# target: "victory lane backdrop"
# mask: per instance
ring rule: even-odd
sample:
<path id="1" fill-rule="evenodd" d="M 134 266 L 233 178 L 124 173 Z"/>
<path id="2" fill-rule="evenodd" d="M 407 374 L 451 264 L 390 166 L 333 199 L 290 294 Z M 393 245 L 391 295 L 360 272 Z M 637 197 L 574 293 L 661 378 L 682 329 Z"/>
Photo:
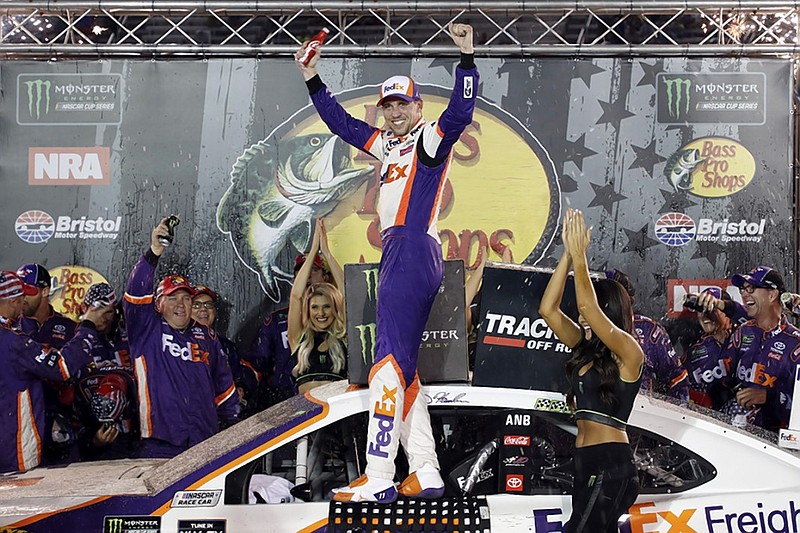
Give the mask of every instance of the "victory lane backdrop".
<path id="1" fill-rule="evenodd" d="M 223 329 L 245 349 L 267 312 L 286 304 L 294 256 L 308 245 L 315 217 L 325 217 L 334 254 L 344 263 L 376 262 L 380 254 L 375 199 L 379 178 L 375 162 L 338 144 L 324 172 L 354 178 L 335 190 L 325 189 L 323 176 L 298 163 L 318 160 L 318 149 L 331 139 L 312 109 L 300 74 L 290 59 L 214 59 L 206 61 L 0 61 L 0 180 L 4 187 L 0 240 L 5 247 L 3 269 L 37 261 L 49 267 L 89 268 L 121 291 L 157 220 L 174 212 L 181 217 L 174 245 L 162 256 L 159 275 L 179 272 L 218 291 L 225 301 Z M 559 219 L 566 205 L 584 210 L 594 228 L 590 259 L 591 269 L 620 268 L 635 277 L 638 312 L 658 317 L 665 313 L 669 279 L 716 279 L 766 263 L 780 270 L 794 287 L 792 174 L 791 63 L 785 60 L 650 58 L 576 60 L 477 59 L 481 80 L 475 118 L 456 146 L 439 225 L 445 257 L 476 267 L 480 247 L 488 247 L 494 261 L 510 246 L 514 262 L 553 267 L 560 252 Z M 409 74 L 420 84 L 427 118 L 433 121 L 446 105 L 457 59 L 324 59 L 319 67 L 322 78 L 352 114 L 377 126 L 382 120 L 375 104 L 378 84 L 391 75 Z M 297 180 L 324 195 L 287 196 L 285 182 Z"/>

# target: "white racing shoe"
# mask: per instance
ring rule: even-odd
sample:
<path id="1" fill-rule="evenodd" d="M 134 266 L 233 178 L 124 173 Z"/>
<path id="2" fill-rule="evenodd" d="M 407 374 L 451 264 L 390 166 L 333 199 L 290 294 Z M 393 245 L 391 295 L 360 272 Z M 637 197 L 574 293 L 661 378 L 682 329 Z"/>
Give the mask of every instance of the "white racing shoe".
<path id="1" fill-rule="evenodd" d="M 438 469 L 426 463 L 415 472 L 411 474 L 400 484 L 399 491 L 403 496 L 411 498 L 436 499 L 442 497 L 445 491 L 444 484 Z"/>
<path id="2" fill-rule="evenodd" d="M 366 475 L 363 475 L 355 481 L 347 486 L 332 490 L 332 499 L 336 501 L 345 502 L 373 502 L 389 504 L 397 500 L 398 494 L 395 484 L 392 480 L 379 478 L 370 478 Z"/>

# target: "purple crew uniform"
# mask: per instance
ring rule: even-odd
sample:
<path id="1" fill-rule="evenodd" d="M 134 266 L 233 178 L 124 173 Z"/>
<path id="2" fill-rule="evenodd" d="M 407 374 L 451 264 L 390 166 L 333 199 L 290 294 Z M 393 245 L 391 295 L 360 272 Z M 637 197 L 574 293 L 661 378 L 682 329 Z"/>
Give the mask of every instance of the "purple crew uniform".
<path id="1" fill-rule="evenodd" d="M 94 348 L 91 355 L 96 366 L 109 365 L 123 366 L 133 371 L 133 367 L 130 354 L 127 332 L 123 331 L 117 331 L 113 338 L 109 339 L 106 335 L 100 334 L 99 339 Z"/>
<path id="2" fill-rule="evenodd" d="M 775 431 L 788 426 L 794 388 L 795 370 L 800 361 L 800 330 L 788 322 L 784 315 L 779 325 L 771 331 L 765 331 L 752 320 L 739 327 L 732 335 L 723 353 L 724 357 L 730 357 L 735 367 L 735 373 L 732 377 L 735 384 L 740 384 L 746 387 L 763 388 L 767 390 L 766 403 L 755 409 L 748 416 L 748 422 L 766 429 Z"/>
<path id="3" fill-rule="evenodd" d="M 0 386 L 3 391 L 0 406 L 2 414 L 0 430 L 0 472 L 23 471 L 39 465 L 42 459 L 43 437 L 45 430 L 45 412 L 42 380 L 65 382 L 72 378 L 79 369 L 91 361 L 90 354 L 97 339 L 97 333 L 92 324 L 87 322 L 81 325 L 71 340 L 62 346 L 60 351 L 46 347 L 35 341 L 18 329 L 12 327 L 10 320 L 0 317 Z"/>
<path id="4" fill-rule="evenodd" d="M 641 390 L 658 392 L 677 399 L 683 402 L 688 402 L 689 394 L 686 369 L 682 365 L 672 345 L 666 330 L 654 320 L 646 316 L 635 314 L 634 319 L 634 327 L 638 336 L 639 342 L 645 356 L 645 365 L 641 382 Z"/>
<path id="5" fill-rule="evenodd" d="M 288 307 L 273 312 L 265 319 L 251 348 L 250 353 L 242 357 L 242 380 L 247 391 L 258 391 L 262 384 L 266 385 L 266 390 L 257 401 L 257 408 L 264 408 L 279 402 L 296 394 L 297 390 L 292 375 L 292 370 L 296 362 L 292 357 L 288 341 Z"/>
<path id="6" fill-rule="evenodd" d="M 379 270 L 375 359 L 370 375 L 370 417 L 368 422 L 367 477 L 393 479 L 395 472 L 394 459 L 401 442 L 408 458 L 410 472 L 414 472 L 426 464 L 439 468 L 426 404 L 420 391 L 416 370 L 420 340 L 443 275 L 442 253 L 436 225 L 439 213 L 442 191 L 447 178 L 453 147 L 472 118 L 478 84 L 478 74 L 470 55 L 466 65 L 462 55 L 462 63 L 456 69 L 454 86 L 448 106 L 437 121 L 427 122 L 421 118 L 404 137 L 376 128 L 347 114 L 317 77 L 312 78 L 308 84 L 314 106 L 330 130 L 349 144 L 381 161 L 381 184 L 378 210 L 382 231 L 382 253 Z"/>
<path id="7" fill-rule="evenodd" d="M 44 462 L 49 465 L 71 462 L 78 459 L 74 449 L 75 437 L 69 423 L 72 398 L 71 389 L 61 382 L 54 383 L 50 382 L 45 384 L 44 395 L 45 414 L 47 431 L 44 435 Z M 19 327 L 24 333 L 43 346 L 59 349 L 73 337 L 77 324 L 66 316 L 54 310 L 50 305 L 47 319 L 41 324 L 33 317 L 20 316 Z"/>
<path id="8" fill-rule="evenodd" d="M 49 315 L 45 322 L 41 324 L 34 318 L 22 316 L 19 323 L 21 331 L 37 342 L 47 347 L 60 348 L 73 337 L 77 326 L 75 322 L 62 314 L 54 310 L 53 306 L 49 306 Z"/>
<path id="9" fill-rule="evenodd" d="M 130 276 L 124 297 L 124 306 L 139 401 L 139 421 L 142 439 L 152 439 L 157 442 L 145 442 L 144 456 L 162 448 L 167 456 L 188 448 L 215 434 L 219 429 L 219 417 L 233 421 L 238 414 L 239 402 L 232 375 L 221 345 L 214 332 L 193 321 L 183 330 L 173 329 L 154 308 L 153 281 L 158 257 L 149 250 L 139 260 Z"/>
<path id="10" fill-rule="evenodd" d="M 723 356 L 723 350 L 726 342 L 721 343 L 712 335 L 705 335 L 688 349 L 684 364 L 688 373 L 688 382 L 692 401 L 699 405 L 719 410 L 731 396 L 730 390 L 725 384 L 732 374 L 732 363 L 730 354 Z"/>

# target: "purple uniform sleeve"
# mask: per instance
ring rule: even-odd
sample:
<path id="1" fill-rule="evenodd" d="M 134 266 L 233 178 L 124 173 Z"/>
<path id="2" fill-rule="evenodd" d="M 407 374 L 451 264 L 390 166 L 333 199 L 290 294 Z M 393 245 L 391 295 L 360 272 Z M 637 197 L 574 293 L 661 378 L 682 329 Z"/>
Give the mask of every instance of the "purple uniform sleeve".
<path id="1" fill-rule="evenodd" d="M 374 153 L 370 152 L 369 148 L 375 138 L 380 135 L 380 130 L 352 116 L 342 107 L 324 84 L 315 77 L 316 82 L 311 90 L 311 99 L 320 117 L 332 133 L 342 138 L 345 142 L 374 157 Z"/>
<path id="2" fill-rule="evenodd" d="M 149 250 L 139 258 L 129 278 L 124 297 L 124 310 L 129 339 L 143 338 L 147 333 L 154 330 L 161 319 L 156 312 L 154 306 L 153 284 L 158 257 Z M 133 352 L 130 357 L 135 358 L 142 354 Z M 131 341 L 131 345 L 136 344 Z"/>
<path id="3" fill-rule="evenodd" d="M 215 402 L 220 418 L 227 421 L 231 421 L 236 419 L 239 413 L 240 407 L 239 396 L 233 381 L 233 376 L 226 356 L 222 345 L 218 339 L 214 339 L 211 344 L 213 348 L 209 354 L 215 390 Z"/>
<path id="4" fill-rule="evenodd" d="M 450 152 L 464 130 L 472 121 L 476 98 L 475 98 L 478 87 L 479 76 L 474 64 L 468 70 L 460 65 L 456 68 L 456 79 L 448 106 L 438 119 L 437 126 L 442 135 L 442 139 L 437 148 L 435 154 L 431 154 L 435 160 L 443 160 Z"/>
<path id="5" fill-rule="evenodd" d="M 64 382 L 77 375 L 78 371 L 92 361 L 91 353 L 97 340 L 96 333 L 92 326 L 81 326 L 74 337 L 59 350 L 48 348 L 24 335 L 16 335 L 11 338 L 11 353 L 18 354 L 12 360 L 21 372 L 40 378 L 60 382 Z"/>
<path id="6" fill-rule="evenodd" d="M 741 325 L 749 321 L 747 310 L 742 304 L 734 301 L 725 302 L 724 314 L 725 313 L 731 321 L 732 325 L 736 327 Z"/>

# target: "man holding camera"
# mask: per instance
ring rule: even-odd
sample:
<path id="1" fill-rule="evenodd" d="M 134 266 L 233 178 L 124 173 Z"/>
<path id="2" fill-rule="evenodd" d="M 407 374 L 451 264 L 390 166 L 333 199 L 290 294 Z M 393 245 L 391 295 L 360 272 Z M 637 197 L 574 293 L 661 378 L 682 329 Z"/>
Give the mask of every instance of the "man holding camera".
<path id="1" fill-rule="evenodd" d="M 228 363 L 216 334 L 191 319 L 193 288 L 185 277 L 170 274 L 162 280 L 153 295 L 153 285 L 156 266 L 170 239 L 169 218 L 165 218 L 152 230 L 150 246 L 142 256 L 131 273 L 124 298 L 124 307 L 139 398 L 139 422 L 143 441 L 141 457 L 172 457 L 215 434 L 219 429 L 219 416 L 227 423 L 236 421 L 239 411 L 239 399 Z"/>
<path id="2" fill-rule="evenodd" d="M 732 393 L 725 383 L 729 380 L 733 370 L 729 354 L 723 358 L 723 351 L 728 342 L 733 330 L 732 322 L 717 302 L 721 302 L 723 306 L 732 301 L 728 293 L 717 287 L 709 287 L 700 293 L 687 295 L 683 305 L 687 309 L 696 313 L 696 318 L 703 332 L 703 336 L 691 345 L 686 352 L 684 363 L 688 373 L 690 400 L 698 405 L 719 410 L 731 399 Z"/>

